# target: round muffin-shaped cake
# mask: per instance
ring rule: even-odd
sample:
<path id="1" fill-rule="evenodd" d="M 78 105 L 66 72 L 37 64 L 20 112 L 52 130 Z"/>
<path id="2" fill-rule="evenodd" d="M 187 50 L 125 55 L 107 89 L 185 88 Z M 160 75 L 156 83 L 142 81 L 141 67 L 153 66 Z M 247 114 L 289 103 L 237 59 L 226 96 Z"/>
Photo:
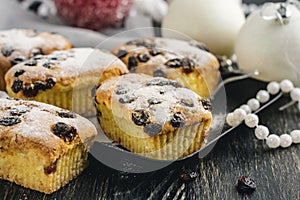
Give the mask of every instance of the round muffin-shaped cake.
<path id="1" fill-rule="evenodd" d="M 163 38 L 150 38 L 148 39 L 140 39 L 128 42 L 116 48 L 112 52 L 123 61 L 131 72 L 142 73 L 156 77 L 163 77 L 175 80 L 179 82 L 184 86 L 189 88 L 201 96 L 206 97 L 210 97 L 210 95 L 214 90 L 220 78 L 219 68 L 219 64 L 215 56 L 208 52 L 204 46 L 196 42 L 188 42 L 179 40 Z"/>
<path id="2" fill-rule="evenodd" d="M 17 98 L 24 98 L 47 103 L 79 113 L 79 114 L 90 115 L 94 113 L 92 88 L 100 81 L 114 76 L 118 76 L 128 72 L 126 67 L 123 62 L 113 55 L 102 51 L 98 49 L 86 48 L 73 48 L 73 49 L 62 51 L 57 51 L 45 56 L 39 55 L 25 62 L 19 64 L 10 69 L 5 76 L 7 87 L 7 91 L 10 96 Z"/>
<path id="3" fill-rule="evenodd" d="M 153 77 L 141 74 L 130 73 L 122 76 L 115 77 L 103 82 L 98 88 L 95 95 L 95 103 L 97 111 L 97 115 L 102 129 L 107 136 L 121 145 L 130 151 L 147 157 L 165 160 L 174 160 L 199 150 L 205 143 L 208 136 L 210 125 L 212 120 L 211 107 L 210 101 L 206 98 L 201 97 L 194 92 L 184 87 L 178 82 L 160 77 Z"/>
<path id="4" fill-rule="evenodd" d="M 63 50 L 70 49 L 72 46 L 70 42 L 64 37 L 60 35 L 55 33 L 41 32 L 40 33 L 34 30 L 28 29 L 12 29 L 10 30 L 0 31 L 0 90 L 5 90 L 5 84 L 4 77 L 6 72 L 14 65 L 24 61 L 37 55 L 43 54 L 47 55 L 56 50 Z"/>
<path id="5" fill-rule="evenodd" d="M 96 136 L 97 131 L 94 125 L 88 120 L 76 114 L 54 106 L 38 102 L 25 100 L 0 98 L 0 145 L 1 149 L 0 154 L 0 178 L 4 179 L 34 190 L 49 194 L 59 189 L 82 172 L 86 166 L 88 157 L 88 150 Z"/>

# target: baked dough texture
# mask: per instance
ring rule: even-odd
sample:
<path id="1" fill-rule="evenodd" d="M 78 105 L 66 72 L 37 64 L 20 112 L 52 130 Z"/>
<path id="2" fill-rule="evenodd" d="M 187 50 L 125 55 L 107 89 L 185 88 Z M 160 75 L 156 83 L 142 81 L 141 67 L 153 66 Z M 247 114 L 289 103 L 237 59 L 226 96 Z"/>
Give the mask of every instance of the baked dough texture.
<path id="1" fill-rule="evenodd" d="M 63 50 L 70 49 L 72 46 L 70 42 L 64 37 L 56 33 L 40 32 L 30 29 L 12 29 L 0 31 L 0 90 L 5 90 L 5 84 L 4 77 L 6 72 L 14 65 L 24 61 L 33 57 L 37 55 L 46 55 L 56 50 Z"/>
<path id="2" fill-rule="evenodd" d="M 112 51 L 117 56 L 125 63 L 131 72 L 142 73 L 156 77 L 163 77 L 174 80 L 189 88 L 201 96 L 206 97 L 210 97 L 217 85 L 220 77 L 219 68 L 219 64 L 215 56 L 208 52 L 204 45 L 194 42 L 188 42 L 179 40 L 164 38 L 151 38 L 147 39 L 141 39 L 130 41 L 125 44 L 121 45 Z"/>
<path id="3" fill-rule="evenodd" d="M 88 148 L 92 143 L 97 133 L 96 129 L 92 123 L 86 119 L 76 114 L 66 110 L 39 102 L 16 99 L 8 99 L 0 98 L 0 178 L 10 181 L 28 188 L 49 194 L 59 189 L 82 172 L 87 164 Z"/>
<path id="4" fill-rule="evenodd" d="M 47 103 L 66 109 L 71 110 L 79 114 L 86 115 L 93 115 L 94 114 L 93 98 L 92 100 L 93 93 L 92 89 L 99 81 L 108 79 L 114 76 L 118 76 L 128 72 L 125 64 L 116 57 L 110 53 L 105 52 L 98 49 L 88 48 L 73 48 L 73 49 L 61 51 L 56 51 L 48 55 L 42 56 L 37 56 L 25 62 L 16 65 L 7 72 L 5 79 L 7 86 L 7 92 L 12 97 L 29 99 Z"/>
<path id="5" fill-rule="evenodd" d="M 192 91 L 184 87 L 179 83 L 175 81 L 159 77 L 153 77 L 135 73 L 113 78 L 104 82 L 98 87 L 95 97 L 95 103 L 97 110 L 97 115 L 102 129 L 105 134 L 113 140 L 132 152 L 151 158 L 163 160 L 174 160 L 192 153 L 204 146 L 207 139 L 212 118 L 210 101 L 206 98 L 201 97 Z"/>

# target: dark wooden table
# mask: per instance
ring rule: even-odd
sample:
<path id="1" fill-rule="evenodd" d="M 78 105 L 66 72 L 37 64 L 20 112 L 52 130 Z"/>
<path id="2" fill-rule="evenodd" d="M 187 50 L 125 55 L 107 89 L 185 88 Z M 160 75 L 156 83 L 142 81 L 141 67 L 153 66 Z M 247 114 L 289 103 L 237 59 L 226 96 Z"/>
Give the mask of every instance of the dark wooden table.
<path id="1" fill-rule="evenodd" d="M 80 199 L 84 200 L 105 199 L 264 199 L 288 199 L 295 200 L 300 199 L 300 145 L 294 145 L 286 149 L 281 148 L 273 150 L 268 149 L 265 144 L 258 141 L 255 137 L 253 131 L 242 125 L 220 140 L 210 154 L 201 160 L 196 156 L 187 160 L 172 164 L 163 169 L 157 171 L 144 174 L 130 174 L 114 170 L 104 166 L 90 155 L 88 168 L 77 178 L 61 189 L 51 195 L 47 195 L 27 189 L 6 181 L 0 181 L 0 199 Z M 283 112 L 276 111 L 278 107 L 289 100 L 287 97 L 281 99 L 275 104 L 263 111 L 259 114 L 262 124 L 267 124 L 273 133 L 281 134 L 300 127 L 300 113 L 296 106 L 290 108 Z M 258 81 L 250 80 L 246 80 L 226 86 L 229 110 L 244 102 L 249 98 L 255 96 L 257 90 L 264 88 L 266 84 Z M 257 188 L 252 194 L 248 195 L 239 194 L 235 187 L 236 182 L 240 175 L 246 175 L 251 177 L 256 180 Z M 194 181 L 184 183 L 180 177 L 184 169 L 192 169 L 200 174 Z"/>

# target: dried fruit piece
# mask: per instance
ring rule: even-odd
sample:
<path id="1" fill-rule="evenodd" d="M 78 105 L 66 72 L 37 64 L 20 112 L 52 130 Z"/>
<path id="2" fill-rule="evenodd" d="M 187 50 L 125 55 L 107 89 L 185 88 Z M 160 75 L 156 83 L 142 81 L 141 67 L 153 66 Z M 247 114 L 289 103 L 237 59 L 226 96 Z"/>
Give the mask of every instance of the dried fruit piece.
<path id="1" fill-rule="evenodd" d="M 149 117 L 149 113 L 147 111 L 143 110 L 135 110 L 137 111 L 133 111 L 132 115 L 132 119 L 135 124 L 139 126 L 143 126 L 143 125 L 147 124 L 148 119 Z"/>
<path id="2" fill-rule="evenodd" d="M 47 78 L 46 81 L 46 88 L 49 89 L 53 88 L 54 87 L 56 83 L 56 79 L 54 78 Z"/>
<path id="3" fill-rule="evenodd" d="M 211 111 L 211 101 L 207 98 L 203 98 L 200 100 L 204 109 L 207 110 Z"/>
<path id="4" fill-rule="evenodd" d="M 126 94 L 128 91 L 129 90 L 122 86 L 117 86 L 116 90 L 115 91 L 116 94 L 119 95 Z"/>
<path id="5" fill-rule="evenodd" d="M 131 95 L 125 95 L 125 96 L 119 99 L 119 102 L 123 104 L 131 103 L 137 98 L 135 96 Z"/>
<path id="6" fill-rule="evenodd" d="M 185 73 L 189 73 L 193 72 L 194 67 L 195 69 L 195 65 L 194 61 L 186 57 L 184 58 L 183 58 L 181 62 L 183 71 Z"/>
<path id="7" fill-rule="evenodd" d="M 12 87 L 11 87 L 13 92 L 16 93 L 20 92 L 22 90 L 23 86 L 23 81 L 18 79 L 14 81 Z"/>
<path id="8" fill-rule="evenodd" d="M 21 119 L 17 117 L 3 117 L 5 118 L 0 118 L 0 125 L 5 126 L 12 126 L 21 122 Z"/>
<path id="9" fill-rule="evenodd" d="M 184 125 L 186 122 L 184 118 L 181 113 L 177 112 L 179 113 L 175 113 L 172 118 L 171 121 L 171 125 L 174 127 L 178 128 L 184 126 Z"/>
<path id="10" fill-rule="evenodd" d="M 62 112 L 57 112 L 58 116 L 60 116 L 62 118 L 76 118 L 76 114 L 72 112 L 64 111 L 60 111 Z"/>
<path id="11" fill-rule="evenodd" d="M 146 62 L 151 58 L 146 54 L 141 54 L 139 53 L 137 57 L 140 62 Z"/>
<path id="12" fill-rule="evenodd" d="M 181 65 L 181 60 L 177 58 L 169 60 L 164 64 L 168 67 L 173 68 L 179 68 Z"/>
<path id="13" fill-rule="evenodd" d="M 157 78 L 153 78 L 155 79 L 152 79 L 146 83 L 146 86 L 160 86 L 171 85 L 177 88 L 178 87 L 182 87 L 181 84 L 178 83 L 178 82 L 171 80 Z"/>
<path id="14" fill-rule="evenodd" d="M 49 69 L 56 64 L 49 62 L 47 62 L 42 65 L 42 66 Z"/>
<path id="15" fill-rule="evenodd" d="M 27 61 L 24 65 L 27 66 L 36 66 L 37 65 L 37 61 L 35 60 L 31 60 Z"/>
<path id="16" fill-rule="evenodd" d="M 14 50 L 12 47 L 3 47 L 1 50 L 2 55 L 5 57 L 9 57 L 12 53 Z"/>
<path id="17" fill-rule="evenodd" d="M 29 97 L 33 97 L 37 95 L 38 94 L 38 90 L 35 88 L 34 84 L 26 83 L 23 88 L 23 95 Z"/>
<path id="18" fill-rule="evenodd" d="M 52 173 L 56 172 L 57 168 L 57 159 L 55 162 L 46 167 L 44 167 L 44 172 L 47 176 L 48 175 Z"/>
<path id="19" fill-rule="evenodd" d="M 152 47 L 149 52 L 151 56 L 156 56 L 162 53 L 157 49 L 158 48 Z"/>
<path id="20" fill-rule="evenodd" d="M 119 58 L 121 58 L 125 57 L 128 53 L 125 49 L 121 49 L 117 52 L 116 56 Z"/>
<path id="21" fill-rule="evenodd" d="M 158 134 L 160 131 L 161 133 L 162 128 L 162 125 L 157 123 L 149 123 L 145 125 L 144 128 L 144 132 L 150 136 L 154 136 Z"/>
<path id="22" fill-rule="evenodd" d="M 59 122 L 52 126 L 51 130 L 54 134 L 62 139 L 66 142 L 70 142 L 73 141 L 77 134 L 77 130 L 72 126 L 69 125 L 62 122 Z"/>
<path id="23" fill-rule="evenodd" d="M 41 55 L 42 53 L 43 52 L 39 49 L 32 49 L 31 52 L 30 56 L 33 57 L 38 56 L 36 55 Z"/>
<path id="24" fill-rule="evenodd" d="M 26 114 L 25 113 L 30 111 L 31 110 L 27 107 L 19 107 L 15 108 L 11 108 L 9 111 L 10 114 L 14 116 L 21 116 L 22 114 Z"/>
<path id="25" fill-rule="evenodd" d="M 245 176 L 241 176 L 238 180 L 237 184 L 237 188 L 238 192 L 245 193 L 249 193 L 253 192 L 256 188 L 256 184 L 254 180 L 252 178 Z"/>
<path id="26" fill-rule="evenodd" d="M 22 56 L 21 57 L 17 57 L 11 60 L 11 64 L 14 65 L 18 64 L 26 60 L 26 58 Z"/>
<path id="27" fill-rule="evenodd" d="M 131 70 L 133 68 L 137 67 L 138 63 L 136 58 L 134 56 L 130 56 L 128 59 L 128 69 Z"/>
<path id="28" fill-rule="evenodd" d="M 25 70 L 21 69 L 17 71 L 16 71 L 14 75 L 16 77 L 17 77 L 25 73 Z"/>

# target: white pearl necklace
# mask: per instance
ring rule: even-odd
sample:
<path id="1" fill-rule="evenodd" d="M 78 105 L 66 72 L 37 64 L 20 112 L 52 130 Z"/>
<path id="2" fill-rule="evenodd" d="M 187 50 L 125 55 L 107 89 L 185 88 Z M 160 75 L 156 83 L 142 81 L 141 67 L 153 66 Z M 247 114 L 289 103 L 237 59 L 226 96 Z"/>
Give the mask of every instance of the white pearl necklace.
<path id="1" fill-rule="evenodd" d="M 243 120 L 249 128 L 255 128 L 255 135 L 257 139 L 262 140 L 266 140 L 266 143 L 269 148 L 277 148 L 279 147 L 286 148 L 292 145 L 292 143 L 296 144 L 300 144 L 300 130 L 294 130 L 288 134 L 283 134 L 279 136 L 274 134 L 270 134 L 268 127 L 263 125 L 259 125 L 259 118 L 254 112 L 262 109 L 261 104 L 267 103 L 270 99 L 270 94 L 275 95 L 281 92 L 284 93 L 289 93 L 293 103 L 297 102 L 299 111 L 300 111 L 300 88 L 294 87 L 293 83 L 289 80 L 284 80 L 280 83 L 274 82 L 270 82 L 267 86 L 267 90 L 261 90 L 257 93 L 256 98 L 253 98 L 247 101 L 247 103 L 234 110 L 234 112 L 227 114 L 226 121 L 229 126 L 238 126 Z M 278 99 L 273 98 L 273 101 Z M 276 98 L 278 98 L 282 95 L 280 95 Z"/>

